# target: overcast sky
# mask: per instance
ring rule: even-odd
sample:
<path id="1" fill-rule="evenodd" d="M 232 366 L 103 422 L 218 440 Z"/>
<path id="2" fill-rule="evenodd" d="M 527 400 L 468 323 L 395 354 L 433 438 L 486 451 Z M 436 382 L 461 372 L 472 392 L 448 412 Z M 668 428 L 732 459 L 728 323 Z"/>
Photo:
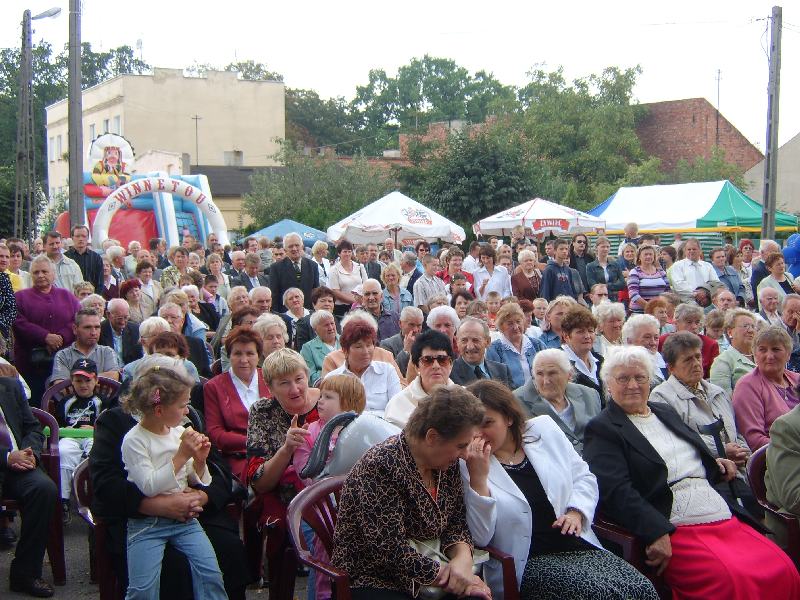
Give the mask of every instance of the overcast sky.
<path id="1" fill-rule="evenodd" d="M 552 70 L 562 64 L 569 79 L 599 72 L 606 66 L 630 67 L 639 64 L 644 69 L 634 93 L 640 103 L 702 96 L 717 105 L 717 70 L 721 71 L 719 110 L 762 151 L 765 143 L 768 31 L 768 20 L 773 2 L 758 0 L 674 0 L 668 3 L 637 1 L 578 2 L 565 0 L 549 2 L 409 0 L 384 4 L 364 1 L 322 2 L 207 1 L 143 0 L 121 3 L 83 0 L 82 40 L 101 50 L 142 41 L 142 59 L 154 66 L 182 68 L 196 62 L 223 65 L 234 60 L 254 59 L 283 74 L 287 86 L 316 89 L 321 95 L 352 98 L 356 86 L 367 82 L 368 70 L 381 67 L 391 74 L 411 59 L 426 54 L 451 58 L 474 73 L 481 68 L 491 72 L 504 84 L 525 85 L 527 72 L 536 65 Z M 783 143 L 800 133 L 800 0 L 783 2 L 783 36 L 779 140 Z M 56 5 L 64 9 L 60 17 L 34 22 L 34 42 L 44 38 L 60 49 L 68 39 L 68 0 L 3 0 L 0 4 L 0 47 L 19 46 L 21 13 L 28 7 L 35 14 Z"/>

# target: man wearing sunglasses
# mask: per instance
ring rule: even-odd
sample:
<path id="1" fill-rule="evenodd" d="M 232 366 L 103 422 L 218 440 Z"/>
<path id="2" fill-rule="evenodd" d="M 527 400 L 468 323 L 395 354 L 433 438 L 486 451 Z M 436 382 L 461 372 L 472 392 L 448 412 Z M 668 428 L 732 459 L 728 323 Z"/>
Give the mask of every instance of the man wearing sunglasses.
<path id="1" fill-rule="evenodd" d="M 418 375 L 409 385 L 390 399 L 385 409 L 384 419 L 402 428 L 416 408 L 420 400 L 428 396 L 436 386 L 443 385 L 450 387 L 455 385 L 450 377 L 454 355 L 451 343 L 447 336 L 437 330 L 429 329 L 418 335 L 411 349 L 411 361 L 416 366 Z"/>

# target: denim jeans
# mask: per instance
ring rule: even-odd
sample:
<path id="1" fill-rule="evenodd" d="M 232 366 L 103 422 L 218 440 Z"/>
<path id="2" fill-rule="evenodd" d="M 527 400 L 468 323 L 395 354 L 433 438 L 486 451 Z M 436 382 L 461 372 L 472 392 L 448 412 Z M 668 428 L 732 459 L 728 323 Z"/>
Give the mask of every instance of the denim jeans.
<path id="1" fill-rule="evenodd" d="M 309 574 L 307 580 L 307 600 L 316 600 L 316 573 L 313 569 L 309 569 Z M 304 538 L 309 549 L 313 548 L 315 537 L 316 537 L 312 528 L 305 521 L 301 521 L 301 530 Z"/>
<path id="2" fill-rule="evenodd" d="M 129 583 L 125 600 L 159 600 L 161 563 L 167 541 L 186 556 L 191 570 L 194 600 L 214 600 L 227 599 L 222 577 L 214 551 L 204 531 L 196 519 L 191 519 L 185 523 L 162 517 L 148 517 L 139 519 L 129 519 L 127 530 L 127 559 Z"/>

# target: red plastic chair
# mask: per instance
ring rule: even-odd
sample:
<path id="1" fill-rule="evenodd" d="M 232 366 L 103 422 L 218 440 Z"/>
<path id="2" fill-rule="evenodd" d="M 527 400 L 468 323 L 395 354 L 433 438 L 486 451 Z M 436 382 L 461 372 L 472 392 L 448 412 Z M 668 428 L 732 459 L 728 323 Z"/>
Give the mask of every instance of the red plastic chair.
<path id="1" fill-rule="evenodd" d="M 301 524 L 304 520 L 312 528 L 330 556 L 333 550 L 333 537 L 341 488 L 346 476 L 336 476 L 323 479 L 302 490 L 290 503 L 287 513 L 289 531 L 294 549 L 290 548 L 286 551 L 295 553 L 300 562 L 331 578 L 337 600 L 351 600 L 349 575 L 328 563 L 322 562 L 313 558 L 301 530 Z M 491 547 L 485 547 L 491 557 L 502 564 L 505 595 L 506 600 L 520 600 L 513 556 Z"/>
<path id="2" fill-rule="evenodd" d="M 70 380 L 66 379 L 49 387 L 43 394 L 41 404 L 41 409 L 51 414 L 54 414 L 55 406 L 59 400 L 72 396 L 74 393 Z M 98 377 L 98 383 L 95 393 L 103 402 L 106 407 L 110 406 L 112 402 L 116 399 L 119 393 L 120 384 L 118 381 L 104 377 Z"/>
<path id="3" fill-rule="evenodd" d="M 796 516 L 778 511 L 778 507 L 768 501 L 766 497 L 766 490 L 764 478 L 767 467 L 766 463 L 768 444 L 753 452 L 747 464 L 747 476 L 750 487 L 758 503 L 785 529 L 787 546 L 784 550 L 794 563 L 800 567 L 800 522 Z"/>
<path id="4" fill-rule="evenodd" d="M 54 583 L 58 585 L 66 585 L 66 575 L 61 500 L 59 491 L 51 520 L 47 543 L 47 551 L 52 570 Z M 60 490 L 60 463 L 58 447 L 59 433 L 59 427 L 54 417 L 47 412 L 33 407 L 32 412 L 43 427 L 49 427 L 49 432 L 46 438 L 41 454 L 41 463 L 47 473 L 55 484 L 57 489 Z M 0 497 L 0 510 L 19 511 L 21 506 L 17 501 Z"/>

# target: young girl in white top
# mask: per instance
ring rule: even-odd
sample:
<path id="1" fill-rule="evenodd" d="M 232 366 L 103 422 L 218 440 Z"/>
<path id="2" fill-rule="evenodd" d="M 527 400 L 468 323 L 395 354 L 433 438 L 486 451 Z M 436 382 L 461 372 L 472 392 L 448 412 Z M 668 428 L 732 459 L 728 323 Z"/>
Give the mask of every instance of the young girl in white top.
<path id="1" fill-rule="evenodd" d="M 142 418 L 125 436 L 122 445 L 122 454 L 129 479 L 148 497 L 183 492 L 189 484 L 209 486 L 211 479 L 206 463 L 211 444 L 205 435 L 180 425 L 187 414 L 192 383 L 183 368 L 177 364 L 174 368 L 155 365 L 151 370 L 140 369 L 124 404 L 126 411 Z M 129 518 L 127 528 L 127 558 L 129 582 L 126 599 L 158 599 L 162 558 L 167 542 L 184 554 L 191 569 L 194 600 L 209 599 L 214 600 L 227 598 L 215 553 L 199 522 L 193 518 L 185 522 L 161 517 Z"/>

